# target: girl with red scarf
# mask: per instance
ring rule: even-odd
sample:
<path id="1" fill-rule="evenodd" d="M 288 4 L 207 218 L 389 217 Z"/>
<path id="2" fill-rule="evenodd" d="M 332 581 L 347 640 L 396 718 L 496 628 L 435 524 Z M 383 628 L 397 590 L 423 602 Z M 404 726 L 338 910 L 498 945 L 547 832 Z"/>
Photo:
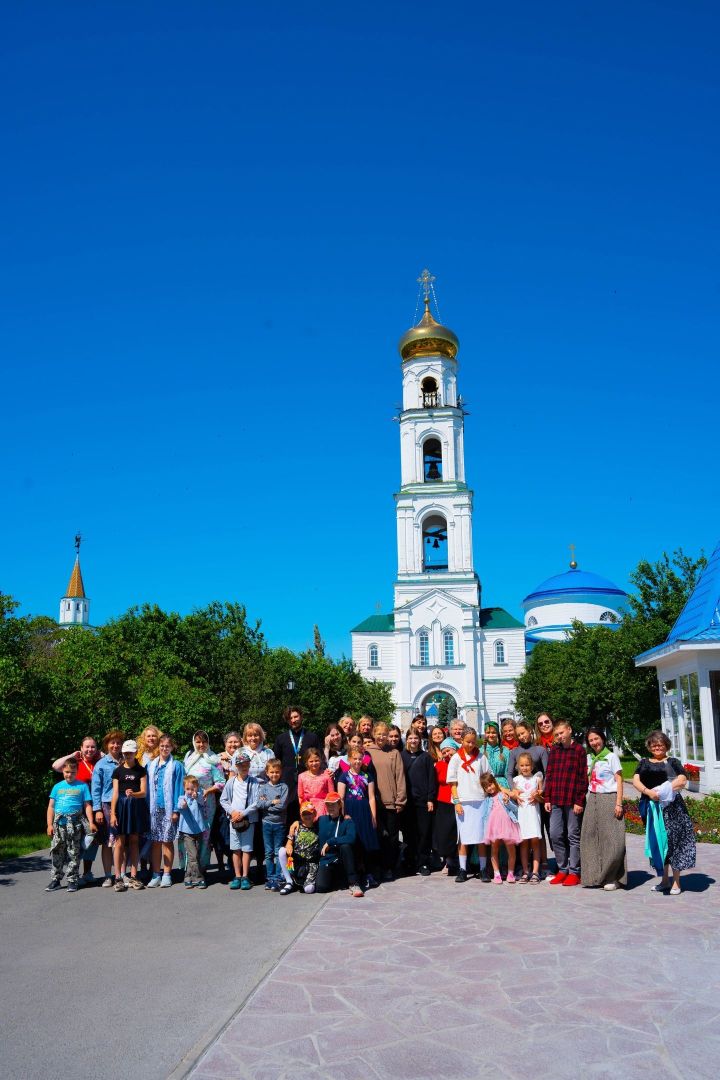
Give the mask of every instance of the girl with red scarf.
<path id="1" fill-rule="evenodd" d="M 483 824 L 482 805 L 486 795 L 480 782 L 481 774 L 491 771 L 488 760 L 478 749 L 476 732 L 470 728 L 464 735 L 461 746 L 448 765 L 446 782 L 451 786 L 452 798 L 455 806 L 459 843 L 458 851 L 460 868 L 455 880 L 459 883 L 467 881 L 467 865 L 468 847 L 477 845 L 481 873 L 486 878 L 487 849 L 483 842 Z"/>
<path id="2" fill-rule="evenodd" d="M 543 747 L 548 751 L 554 746 L 554 737 L 553 722 L 550 716 L 546 713 L 540 713 L 536 719 L 536 726 L 537 744 Z"/>
<path id="3" fill-rule="evenodd" d="M 516 734 L 515 723 L 511 718 L 505 718 L 501 724 L 501 732 L 502 734 L 501 745 L 510 751 L 518 748 L 519 744 Z"/>

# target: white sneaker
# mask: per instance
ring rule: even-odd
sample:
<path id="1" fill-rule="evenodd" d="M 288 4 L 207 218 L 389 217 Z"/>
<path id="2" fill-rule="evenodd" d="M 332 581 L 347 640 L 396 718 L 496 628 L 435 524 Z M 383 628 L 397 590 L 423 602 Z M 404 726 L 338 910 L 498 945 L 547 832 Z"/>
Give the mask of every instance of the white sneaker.
<path id="1" fill-rule="evenodd" d="M 111 888 L 114 884 L 112 876 L 109 875 L 104 878 L 101 888 Z"/>
<path id="2" fill-rule="evenodd" d="M 167 874 L 163 874 L 160 883 L 160 887 L 163 888 L 172 887 L 172 880 L 171 875 Z"/>
<path id="3" fill-rule="evenodd" d="M 161 875 L 153 875 L 150 881 L 147 885 L 147 888 L 152 889 L 160 886 L 161 882 Z"/>
<path id="4" fill-rule="evenodd" d="M 614 891 L 618 889 L 618 884 L 614 882 L 603 885 L 604 891 Z"/>

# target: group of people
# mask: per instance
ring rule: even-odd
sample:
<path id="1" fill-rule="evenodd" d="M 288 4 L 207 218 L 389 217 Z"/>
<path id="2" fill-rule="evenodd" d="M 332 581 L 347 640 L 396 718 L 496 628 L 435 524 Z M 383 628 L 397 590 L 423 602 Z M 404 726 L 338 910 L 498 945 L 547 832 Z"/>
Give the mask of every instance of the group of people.
<path id="1" fill-rule="evenodd" d="M 534 725 L 525 721 L 486 722 L 481 737 L 460 719 L 428 729 L 425 716 L 416 716 L 404 734 L 397 725 L 346 715 L 328 726 L 323 737 L 305 727 L 301 709 L 290 708 L 286 728 L 269 747 L 262 726 L 252 723 L 225 736 L 223 752 L 213 753 L 206 731 L 195 732 L 192 749 L 179 760 L 173 738 L 150 725 L 134 740 L 118 730 L 107 732 L 100 752 L 94 737 L 84 738 L 80 749 L 52 763 L 64 778 L 51 789 L 46 828 L 51 839 L 52 876 L 47 891 L 57 890 L 66 871 L 69 892 L 94 882 L 93 862 L 100 847 L 104 887 L 118 890 L 171 887 L 176 842 L 186 888 L 205 889 L 212 852 L 221 876 L 228 865 L 230 890 L 252 889 L 251 864 L 255 858 L 255 882 L 283 895 L 347 888 L 354 897 L 400 874 L 443 872 L 462 885 L 472 876 L 497 884 L 536 884 L 545 878 L 551 885 L 597 887 L 612 891 L 627 883 L 622 764 L 600 728 L 588 727 L 583 746 L 568 722 L 540 714 Z M 695 834 L 681 793 L 688 780 L 664 733 L 656 730 L 647 739 L 648 757 L 640 759 L 633 779 L 647 831 L 646 850 L 661 879 L 653 888 L 678 895 L 681 872 L 695 865 Z M 549 874 L 549 846 L 558 868 Z"/>

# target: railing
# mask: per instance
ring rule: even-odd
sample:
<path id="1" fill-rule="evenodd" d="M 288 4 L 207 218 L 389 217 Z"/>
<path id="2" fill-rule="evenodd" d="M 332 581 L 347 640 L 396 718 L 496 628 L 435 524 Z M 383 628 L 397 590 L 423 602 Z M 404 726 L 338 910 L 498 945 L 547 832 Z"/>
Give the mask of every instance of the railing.
<path id="1" fill-rule="evenodd" d="M 439 394 L 436 390 L 431 392 L 423 392 L 422 396 L 423 398 L 423 408 L 429 408 L 438 407 L 439 403 Z"/>

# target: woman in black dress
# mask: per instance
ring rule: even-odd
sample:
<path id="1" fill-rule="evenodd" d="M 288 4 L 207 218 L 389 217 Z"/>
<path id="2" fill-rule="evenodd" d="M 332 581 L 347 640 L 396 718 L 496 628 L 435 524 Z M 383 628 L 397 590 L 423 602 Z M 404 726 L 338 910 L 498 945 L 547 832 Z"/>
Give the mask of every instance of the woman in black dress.
<path id="1" fill-rule="evenodd" d="M 680 872 L 695 867 L 696 855 L 696 844 L 694 830 L 685 802 L 680 793 L 687 783 L 687 778 L 679 759 L 667 756 L 672 744 L 665 732 L 658 730 L 649 735 L 645 743 L 650 756 L 640 761 L 632 780 L 633 785 L 641 795 L 639 808 L 643 821 L 647 822 L 648 813 L 652 813 L 649 802 L 659 804 L 667 838 L 667 850 L 664 857 L 661 882 L 653 884 L 653 891 L 665 892 L 669 889 L 670 895 L 680 895 Z M 671 802 L 662 797 L 667 793 L 675 793 Z M 673 876 L 673 882 L 670 888 L 670 870 Z M 666 783 L 670 787 L 661 789 Z"/>

